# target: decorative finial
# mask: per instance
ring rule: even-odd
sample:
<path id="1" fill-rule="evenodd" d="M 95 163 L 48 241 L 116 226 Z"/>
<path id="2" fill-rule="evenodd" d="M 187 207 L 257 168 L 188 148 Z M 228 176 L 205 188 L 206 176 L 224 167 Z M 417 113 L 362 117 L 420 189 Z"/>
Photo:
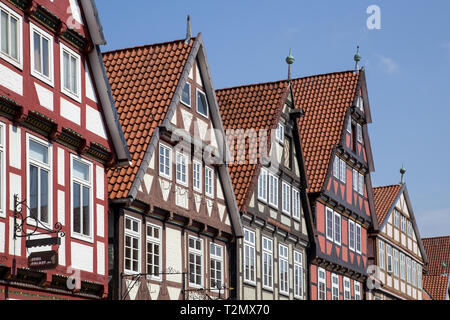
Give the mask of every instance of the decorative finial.
<path id="1" fill-rule="evenodd" d="M 402 164 L 402 168 L 400 169 L 401 177 L 401 183 L 403 186 L 404 182 L 404 176 L 407 170 L 405 169 L 403 163 Z"/>
<path id="2" fill-rule="evenodd" d="M 186 33 L 185 44 L 188 44 L 190 41 L 192 36 L 191 29 L 190 15 L 188 15 L 187 18 L 187 29 Z"/>
<path id="3" fill-rule="evenodd" d="M 290 82 L 291 78 L 291 65 L 295 62 L 295 58 L 291 55 L 291 50 L 290 48 L 289 55 L 286 59 L 286 63 L 288 64 L 288 79 Z"/>
<path id="4" fill-rule="evenodd" d="M 361 57 L 359 53 L 359 46 L 357 46 L 357 51 L 355 55 L 354 54 L 355 67 L 355 71 L 358 71 L 358 64 L 361 60 Z"/>

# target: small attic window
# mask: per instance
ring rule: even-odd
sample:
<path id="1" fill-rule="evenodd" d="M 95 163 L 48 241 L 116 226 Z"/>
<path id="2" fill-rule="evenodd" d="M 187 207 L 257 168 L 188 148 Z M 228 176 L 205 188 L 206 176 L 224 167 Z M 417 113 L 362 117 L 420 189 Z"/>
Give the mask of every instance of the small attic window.
<path id="1" fill-rule="evenodd" d="M 276 140 L 282 144 L 284 143 L 284 135 L 285 129 L 284 125 L 280 124 L 278 124 L 276 131 Z"/>
<path id="2" fill-rule="evenodd" d="M 208 117 L 208 105 L 205 93 L 197 89 L 197 112 L 206 117 Z"/>
<path id="3" fill-rule="evenodd" d="M 357 108 L 359 108 L 362 112 L 364 108 L 364 104 L 362 96 L 358 96 L 356 104 Z"/>
<path id="4" fill-rule="evenodd" d="M 182 90 L 181 101 L 182 103 L 189 107 L 191 106 L 191 87 L 189 83 L 187 82 L 184 87 L 183 92 Z"/>

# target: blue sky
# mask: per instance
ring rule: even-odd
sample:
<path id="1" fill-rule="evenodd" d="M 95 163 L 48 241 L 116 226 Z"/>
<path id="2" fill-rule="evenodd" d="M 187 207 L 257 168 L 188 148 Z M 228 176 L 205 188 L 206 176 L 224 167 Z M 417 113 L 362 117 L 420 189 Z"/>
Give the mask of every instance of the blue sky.
<path id="1" fill-rule="evenodd" d="M 347 70 L 354 68 L 353 56 L 358 44 L 361 48 L 362 64 L 366 69 L 369 96 L 373 121 L 369 128 L 376 170 L 372 177 L 374 186 L 398 183 L 400 179 L 399 170 L 403 162 L 408 171 L 405 178 L 422 237 L 450 235 L 450 172 L 446 167 L 450 154 L 450 18 L 450 0 L 422 1 L 360 1 L 302 1 L 232 0 L 224 1 L 208 0 L 184 1 L 179 0 L 163 1 L 133 0 L 125 7 L 122 0 L 96 0 L 108 43 L 102 50 L 108 50 L 185 38 L 186 16 L 190 13 L 193 35 L 202 31 L 215 89 L 244 84 L 279 80 L 287 77 L 287 67 L 284 60 L 291 48 L 296 61 L 292 68 L 293 77 Z M 371 5 L 378 5 L 381 11 L 381 30 L 369 30 L 365 23 L 370 16 L 365 10 Z"/>

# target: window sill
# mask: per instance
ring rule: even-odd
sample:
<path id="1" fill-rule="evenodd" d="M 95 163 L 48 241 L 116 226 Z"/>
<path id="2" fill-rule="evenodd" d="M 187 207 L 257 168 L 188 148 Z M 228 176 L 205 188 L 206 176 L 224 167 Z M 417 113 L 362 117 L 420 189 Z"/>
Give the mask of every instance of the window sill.
<path id="1" fill-rule="evenodd" d="M 71 238 L 84 242 L 92 244 L 94 243 L 94 241 L 93 237 L 89 237 L 77 234 L 73 232 L 71 234 Z"/>
<path id="2" fill-rule="evenodd" d="M 0 57 L 5 61 L 10 64 L 14 67 L 20 69 L 18 70 L 23 71 L 23 66 L 22 62 L 19 62 L 10 57 L 3 53 L 0 53 Z"/>
<path id="3" fill-rule="evenodd" d="M 244 280 L 243 283 L 250 286 L 255 287 L 256 287 L 256 282 L 253 282 L 249 280 Z"/>
<path id="4" fill-rule="evenodd" d="M 40 81 L 41 81 L 46 84 L 53 88 L 54 88 L 54 83 L 53 79 L 47 78 L 44 76 L 34 71 L 32 71 L 31 74 L 33 77 Z"/>
<path id="5" fill-rule="evenodd" d="M 80 104 L 81 104 L 81 96 L 78 96 L 64 89 L 62 89 L 61 92 L 62 93 L 69 98 Z"/>

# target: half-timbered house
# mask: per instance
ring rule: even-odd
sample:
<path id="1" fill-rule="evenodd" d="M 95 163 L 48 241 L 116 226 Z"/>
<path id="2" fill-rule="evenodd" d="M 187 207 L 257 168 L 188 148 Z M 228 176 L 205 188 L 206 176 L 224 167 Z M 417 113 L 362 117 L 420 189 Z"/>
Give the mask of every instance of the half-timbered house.
<path id="1" fill-rule="evenodd" d="M 209 299 L 226 298 L 230 296 L 231 269 L 235 238 L 242 237 L 242 231 L 229 173 L 220 155 L 225 150 L 222 121 L 220 117 L 202 38 L 200 33 L 197 37 L 104 53 L 104 61 L 118 110 L 120 120 L 132 158 L 131 166 L 108 170 L 110 200 L 113 206 L 110 223 L 110 259 L 111 290 L 113 299 Z"/>
<path id="2" fill-rule="evenodd" d="M 424 247 L 428 260 L 428 264 L 424 270 L 423 279 L 423 287 L 430 296 L 432 300 L 450 300 L 450 236 L 439 236 L 441 237 L 422 238 Z"/>
<path id="3" fill-rule="evenodd" d="M 295 106 L 291 87 L 288 81 L 278 81 L 218 90 L 216 92 L 230 150 L 230 160 L 229 169 L 244 229 L 244 238 L 238 240 L 236 260 L 237 265 L 234 297 L 239 300 L 281 300 L 308 299 L 308 281 L 307 248 L 313 233 L 309 208 L 306 196 L 306 180 L 301 146 L 298 132 L 297 119 L 302 114 Z"/>
<path id="4" fill-rule="evenodd" d="M 376 214 L 379 228 L 369 235 L 369 251 L 371 264 L 376 266 L 371 272 L 373 276 L 368 284 L 367 300 L 423 300 L 423 282 L 422 272 L 427 262 L 427 258 L 414 215 L 406 184 L 400 184 L 373 188 Z"/>
<path id="5" fill-rule="evenodd" d="M 305 116 L 298 118 L 298 126 L 305 157 L 306 174 L 308 181 L 308 196 L 314 221 L 315 239 L 309 259 L 310 267 L 310 276 L 309 280 L 311 299 L 325 300 L 329 299 L 338 300 L 362 299 L 365 282 L 367 277 L 368 253 L 367 241 L 368 230 L 377 226 L 374 216 L 373 198 L 370 173 L 374 168 L 367 124 L 371 122 L 371 116 L 365 77 L 365 70 L 361 69 L 292 79 L 293 97 L 297 107 L 303 109 Z"/>
<path id="6" fill-rule="evenodd" d="M 99 48 L 106 43 L 93 0 L 0 0 L 0 298 L 13 299 L 61 299 L 104 298 L 108 295 L 107 240 L 108 207 L 106 168 L 129 161 L 129 155 L 117 117 Z"/>

